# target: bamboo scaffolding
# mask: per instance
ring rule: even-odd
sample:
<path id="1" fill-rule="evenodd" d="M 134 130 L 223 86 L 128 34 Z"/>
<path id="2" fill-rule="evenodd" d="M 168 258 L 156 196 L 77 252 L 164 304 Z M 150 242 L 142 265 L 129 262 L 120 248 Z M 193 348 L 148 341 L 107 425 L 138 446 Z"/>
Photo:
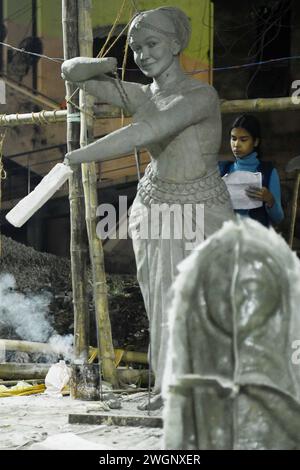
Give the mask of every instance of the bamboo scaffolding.
<path id="1" fill-rule="evenodd" d="M 87 363 L 88 357 L 89 333 L 89 314 L 87 292 L 87 259 L 88 253 L 85 220 L 84 199 L 80 166 L 76 166 L 69 183 L 70 219 L 71 217 L 71 265 L 72 281 L 74 316 L 74 344 L 75 362 L 79 360 L 83 363 Z M 77 0 L 62 0 L 62 15 L 64 58 L 68 59 L 79 56 L 78 33 L 78 4 Z M 80 135 L 80 122 L 73 122 L 70 118 L 67 124 L 67 147 L 69 152 L 79 147 Z M 77 87 L 66 81 L 66 92 L 67 98 L 73 94 Z M 76 108 L 72 104 L 68 103 L 68 117 L 77 113 Z M 73 102 L 78 105 L 78 99 L 74 95 Z"/>
<path id="2" fill-rule="evenodd" d="M 248 112 L 262 112 L 275 111 L 300 110 L 300 103 L 297 103 L 296 100 L 291 97 L 283 97 L 279 98 L 263 98 L 239 100 L 221 100 L 221 113 L 226 114 Z M 13 127 L 21 125 L 32 125 L 36 124 L 43 125 L 54 123 L 65 122 L 67 121 L 67 111 L 65 110 L 47 111 L 43 110 L 35 113 L 15 114 L 0 114 L 0 127 Z M 101 111 L 97 112 L 96 119 L 120 118 L 120 114 L 119 109 L 115 107 L 107 105 L 103 105 Z"/>
<path id="3" fill-rule="evenodd" d="M 294 235 L 298 209 L 298 199 L 300 183 L 300 171 L 297 171 L 296 179 L 294 185 L 292 202 L 291 215 L 291 223 L 290 227 L 289 234 L 288 242 L 291 249 L 293 248 Z"/>
<path id="4" fill-rule="evenodd" d="M 17 351 L 29 353 L 53 354 L 56 352 L 50 344 L 38 342 L 32 342 L 28 341 L 16 340 L 0 339 L 0 351 Z"/>
<path id="5" fill-rule="evenodd" d="M 52 364 L 46 364 L 18 363 L 14 363 L 10 362 L 8 363 L 0 363 L 0 379 L 9 380 L 25 380 L 44 379 L 46 376 Z M 148 370 L 144 369 L 139 370 L 135 369 L 123 369 L 121 368 L 117 370 L 118 379 L 122 382 L 128 384 L 137 383 L 139 382 L 146 385 L 148 380 Z M 151 378 L 153 381 L 153 374 Z"/>
<path id="6" fill-rule="evenodd" d="M 65 122 L 67 121 L 67 110 L 61 110 L 49 111 L 43 110 L 38 112 L 21 114 L 9 114 L 11 115 L 3 114 L 0 115 L 0 127 L 13 127 L 21 125 L 48 125 L 46 124 Z"/>
<path id="7" fill-rule="evenodd" d="M 37 379 L 43 379 L 47 376 L 48 371 L 52 364 L 46 364 L 38 363 L 34 364 L 30 363 L 15 363 L 10 362 L 6 363 L 0 363 L 0 379 L 16 380 Z"/>
<path id="8" fill-rule="evenodd" d="M 89 243 L 89 247 L 93 278 L 93 291 L 96 321 L 98 350 L 100 351 L 99 363 L 100 373 L 102 372 L 104 380 L 108 381 L 114 388 L 118 388 L 118 380 L 114 361 L 115 357 L 112 341 L 111 327 L 108 309 L 107 287 L 104 263 L 104 256 L 102 244 L 96 233 L 96 213 L 98 205 L 96 164 L 94 162 L 89 164 L 81 164 L 82 176 L 85 200 L 86 223 Z M 80 50 L 80 56 L 93 57 L 93 38 L 91 18 L 90 13 L 92 5 L 90 0 L 78 0 L 78 27 Z M 80 142 L 82 148 L 93 140 L 93 119 L 89 116 L 93 115 L 94 99 L 82 90 L 80 92 L 80 108 L 85 112 L 81 112 L 81 129 Z"/>
<path id="9" fill-rule="evenodd" d="M 18 340 L 0 339 L 0 352 L 11 351 L 17 351 L 29 353 L 48 354 L 48 355 L 57 354 L 64 355 L 64 349 L 59 349 L 47 343 Z M 115 349 L 117 353 L 121 352 L 122 354 L 121 361 L 127 363 L 131 363 L 133 362 L 143 364 L 147 364 L 148 362 L 147 353 L 141 352 L 132 351 L 128 351 L 120 349 Z M 90 346 L 89 349 L 89 355 L 90 357 L 93 353 L 97 353 L 97 348 Z"/>
<path id="10" fill-rule="evenodd" d="M 283 111 L 290 110 L 300 110 L 300 101 L 292 97 L 280 97 L 278 98 L 258 98 L 254 99 L 234 100 L 221 100 L 221 112 L 224 114 L 252 112 Z"/>

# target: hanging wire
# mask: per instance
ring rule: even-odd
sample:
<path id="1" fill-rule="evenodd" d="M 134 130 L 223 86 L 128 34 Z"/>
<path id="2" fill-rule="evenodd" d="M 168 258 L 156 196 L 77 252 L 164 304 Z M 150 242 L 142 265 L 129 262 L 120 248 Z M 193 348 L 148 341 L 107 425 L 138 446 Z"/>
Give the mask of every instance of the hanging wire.
<path id="1" fill-rule="evenodd" d="M 271 24 L 273 27 L 276 22 L 280 20 L 280 27 L 287 27 L 292 28 L 292 25 L 282 25 L 283 18 L 287 11 L 289 11 L 291 7 L 291 3 L 285 8 L 284 0 L 277 12 L 273 8 L 268 18 L 269 19 L 264 19 L 255 8 L 256 7 L 252 5 L 253 13 L 256 17 L 250 23 L 246 23 L 241 25 L 244 30 L 245 26 L 252 25 L 251 27 L 246 29 L 239 37 L 234 39 L 229 46 L 225 45 L 224 38 L 221 38 L 221 32 L 234 31 L 234 28 L 230 28 L 218 27 L 219 23 L 218 21 L 214 32 L 217 39 L 220 43 L 225 52 L 223 54 L 219 55 L 216 54 L 217 57 L 224 57 L 225 54 L 230 55 L 233 57 L 238 57 L 232 53 L 233 48 L 246 36 L 249 34 L 259 26 L 263 27 L 264 24 L 266 28 L 262 31 L 260 33 L 249 50 L 247 55 L 248 59 L 256 57 L 260 55 L 257 52 L 251 56 L 251 50 L 257 45 L 262 43 L 262 39 L 265 35 Z M 273 38 L 269 41 L 272 42 Z M 263 46 L 266 47 L 267 43 Z M 204 25 L 208 27 L 210 25 Z M 273 17 L 271 20 L 271 15 Z"/>
<path id="2" fill-rule="evenodd" d="M 274 41 L 281 31 L 281 23 L 284 15 L 290 8 L 292 4 L 288 4 L 287 8 L 284 8 L 285 5 L 283 0 L 274 20 L 275 13 L 272 7 L 266 20 L 260 16 L 260 20 L 268 24 L 268 26 L 254 43 L 250 49 L 248 55 L 250 55 L 252 50 L 254 50 L 260 40 L 259 50 L 253 55 L 256 56 L 259 54 L 260 61 L 256 70 L 250 78 L 246 86 L 245 95 L 247 99 L 249 96 L 249 90 L 251 85 L 254 81 L 262 67 L 262 60 L 264 51 L 268 45 Z M 266 42 L 265 41 L 267 33 L 272 30 L 273 27 L 276 27 L 277 22 L 278 24 L 277 30 L 273 36 Z M 256 15 L 258 14 L 254 5 L 253 8 Z M 273 19 L 271 19 L 273 15 Z"/>
<path id="3" fill-rule="evenodd" d="M 220 67 L 216 67 L 212 69 L 215 71 L 222 71 L 236 69 L 240 69 L 252 67 L 254 66 L 267 64 L 289 60 L 298 60 L 300 59 L 300 55 L 296 55 L 298 56 L 290 56 L 273 59 L 271 59 L 263 61 L 259 61 L 245 64 L 228 66 Z M 187 72 L 188 75 L 207 71 L 210 69 L 200 69 L 196 71 L 191 72 L 193 73 Z"/>
<path id="4" fill-rule="evenodd" d="M 300 60 L 300 55 L 295 55 L 293 56 L 288 56 L 274 59 L 270 59 L 265 61 L 258 61 L 245 64 L 237 65 L 233 65 L 221 67 L 214 67 L 213 70 L 217 72 L 220 71 L 243 68 L 247 67 L 251 67 L 262 64 L 269 64 L 273 62 L 279 62 L 289 60 Z M 61 58 L 54 58 L 41 54 L 34 53 L 20 49 L 5 43 L 0 42 L 0 44 L 9 47 L 18 51 L 24 53 L 31 55 L 36 55 L 44 59 L 47 59 L 55 62 L 60 63 L 65 60 Z M 108 50 L 104 53 L 103 57 L 105 57 L 109 51 L 117 41 L 123 34 L 129 25 L 129 23 L 125 25 L 125 26 L 114 42 L 110 46 Z M 195 74 L 208 71 L 208 69 L 199 69 L 192 72 L 187 72 L 187 74 Z M 140 70 L 137 68 L 126 68 L 126 71 L 135 71 Z M 118 70 L 122 70 L 122 68 L 118 68 Z"/>
<path id="5" fill-rule="evenodd" d="M 253 44 L 249 50 L 248 55 L 249 56 L 251 56 L 251 51 L 254 50 L 257 45 L 257 44 L 261 43 L 261 48 L 263 49 L 276 38 L 280 31 L 281 25 L 281 21 L 283 16 L 289 9 L 289 7 L 285 9 L 283 9 L 283 4 L 281 10 L 279 10 L 278 15 L 271 21 L 267 21 L 268 25 L 264 31 L 259 36 Z M 277 22 L 279 22 L 278 29 L 274 36 L 268 43 L 264 44 L 264 39 L 268 31 L 274 26 L 275 26 Z M 259 21 L 266 23 L 266 22 L 260 15 L 259 19 L 261 20 Z M 272 10 L 269 15 L 269 18 L 271 18 L 273 14 Z M 254 5 L 253 7 L 256 14 L 257 14 Z M 256 53 L 254 56 L 258 55 Z"/>
<path id="6" fill-rule="evenodd" d="M 7 47 L 19 52 L 30 55 L 36 56 L 42 58 L 47 59 L 51 61 L 59 63 L 64 61 L 64 59 L 60 58 L 53 58 L 45 55 L 27 51 L 25 49 L 21 49 L 6 43 L 0 41 L 0 45 Z"/>

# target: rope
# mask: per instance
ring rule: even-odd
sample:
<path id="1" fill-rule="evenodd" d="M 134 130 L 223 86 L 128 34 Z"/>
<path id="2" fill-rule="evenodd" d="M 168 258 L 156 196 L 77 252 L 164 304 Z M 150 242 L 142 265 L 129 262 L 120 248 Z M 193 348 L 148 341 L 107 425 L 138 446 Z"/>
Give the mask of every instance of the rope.
<path id="1" fill-rule="evenodd" d="M 125 44 L 124 55 L 122 65 L 122 70 L 121 79 L 123 82 L 125 78 L 126 68 L 126 62 L 127 64 L 129 45 L 128 37 L 127 35 Z M 124 125 L 124 112 L 122 108 L 121 113 L 121 127 L 125 126 Z M 130 15 L 130 19 L 133 15 L 133 11 L 131 9 Z M 121 88 L 121 83 L 119 83 L 119 84 Z M 123 86 L 122 89 L 123 91 Z"/>
<path id="2" fill-rule="evenodd" d="M 88 116 L 93 119 L 95 118 L 94 114 L 92 114 L 84 110 L 79 106 L 78 106 L 74 103 L 68 98 L 66 96 L 66 102 L 72 105 L 76 109 L 87 116 Z M 79 87 L 76 91 L 76 92 L 79 91 Z"/>
<path id="3" fill-rule="evenodd" d="M 135 0 L 131 0 L 132 5 L 136 13 L 139 13 L 140 11 L 137 6 L 137 4 Z"/>
<path id="4" fill-rule="evenodd" d="M 129 25 L 131 21 L 131 18 L 130 20 L 125 26 L 120 33 L 105 52 L 104 53 L 105 46 L 106 46 L 114 31 L 119 20 L 125 5 L 126 0 L 123 0 L 123 2 L 118 13 L 113 25 L 109 33 L 106 41 L 97 56 L 97 58 L 104 58 L 120 38 L 123 34 Z M 93 119 L 94 117 L 95 116 L 83 110 L 72 102 L 71 100 L 74 95 L 80 90 L 79 86 L 73 93 L 70 98 L 66 97 L 66 102 L 70 104 L 76 108 L 78 110 L 89 116 Z"/>
<path id="5" fill-rule="evenodd" d="M 117 15 L 110 31 L 105 42 L 97 56 L 98 57 L 102 57 L 105 49 L 112 36 L 115 29 L 123 11 L 126 1 L 127 0 L 123 0 L 123 2 L 119 11 Z"/>
<path id="6" fill-rule="evenodd" d="M 115 44 L 123 34 L 128 27 L 131 21 L 131 19 L 124 27 L 115 40 L 110 46 L 102 57 L 105 57 Z"/>
<path id="7" fill-rule="evenodd" d="M 42 110 L 39 114 L 39 116 L 41 124 L 41 125 L 45 124 L 43 125 L 48 125 L 49 123 L 45 116 L 45 110 Z"/>

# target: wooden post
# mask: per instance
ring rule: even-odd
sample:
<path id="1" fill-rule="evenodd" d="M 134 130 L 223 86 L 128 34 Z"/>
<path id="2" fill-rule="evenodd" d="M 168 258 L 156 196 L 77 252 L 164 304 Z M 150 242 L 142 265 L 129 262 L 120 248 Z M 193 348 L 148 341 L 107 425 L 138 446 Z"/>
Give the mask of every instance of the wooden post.
<path id="1" fill-rule="evenodd" d="M 80 166 L 74 167 L 74 172 L 69 184 L 70 217 L 71 219 L 71 264 L 72 280 L 74 315 L 74 344 L 75 362 L 79 360 L 83 363 L 87 363 L 88 357 L 89 335 L 89 317 L 86 280 L 87 280 L 87 239 L 85 221 L 84 199 Z M 77 0 L 62 0 L 62 15 L 64 58 L 68 59 L 79 56 L 78 33 L 78 7 Z M 74 150 L 79 147 L 80 131 L 80 124 L 78 112 L 72 105 L 68 103 L 67 142 L 68 152 Z M 73 84 L 66 82 L 66 94 L 67 98 L 73 94 L 76 88 Z M 78 104 L 78 96 L 73 96 L 72 101 Z"/>
<path id="2" fill-rule="evenodd" d="M 96 213 L 98 205 L 96 167 L 95 163 L 82 164 L 82 175 L 85 199 L 86 221 L 93 278 L 93 291 L 95 307 L 98 350 L 100 353 L 99 361 L 100 375 L 102 370 L 104 380 L 109 381 L 115 389 L 119 386 L 117 376 L 114 359 L 114 351 L 112 341 L 111 327 L 108 309 L 107 289 L 102 242 L 98 237 L 96 231 Z M 93 45 L 93 37 L 90 10 L 91 10 L 91 0 L 78 0 L 78 21 L 80 52 L 80 56 L 92 57 Z M 80 141 L 82 148 L 93 140 L 93 119 L 90 117 L 93 113 L 94 99 L 82 90 L 80 92 L 80 108 L 89 114 L 81 113 L 81 130 Z"/>
<path id="3" fill-rule="evenodd" d="M 296 179 L 294 184 L 293 195 L 292 206 L 291 217 L 291 221 L 289 233 L 289 245 L 292 250 L 293 245 L 295 226 L 297 216 L 298 202 L 299 189 L 300 183 L 300 171 L 297 171 L 297 174 Z"/>

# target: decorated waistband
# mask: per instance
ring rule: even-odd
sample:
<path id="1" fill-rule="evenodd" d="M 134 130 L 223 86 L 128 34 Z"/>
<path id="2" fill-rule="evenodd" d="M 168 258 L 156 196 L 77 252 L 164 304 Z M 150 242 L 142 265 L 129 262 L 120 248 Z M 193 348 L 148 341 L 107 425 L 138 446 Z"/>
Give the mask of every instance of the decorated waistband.
<path id="1" fill-rule="evenodd" d="M 191 181 L 182 183 L 173 183 L 160 178 L 154 173 L 150 163 L 138 185 L 138 193 L 145 205 L 154 203 L 185 204 L 202 203 L 211 206 L 227 203 L 230 199 L 226 186 L 217 170 L 213 173 Z"/>

